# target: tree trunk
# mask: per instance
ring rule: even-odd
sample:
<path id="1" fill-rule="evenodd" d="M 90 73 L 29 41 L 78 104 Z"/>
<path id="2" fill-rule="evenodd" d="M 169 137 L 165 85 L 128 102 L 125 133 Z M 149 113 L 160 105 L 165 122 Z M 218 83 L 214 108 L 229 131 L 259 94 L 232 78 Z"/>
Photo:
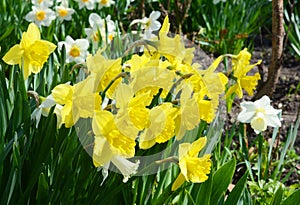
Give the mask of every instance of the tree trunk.
<path id="1" fill-rule="evenodd" d="M 263 83 L 261 87 L 257 92 L 253 98 L 253 100 L 256 100 L 260 98 L 264 95 L 268 95 L 270 98 L 271 96 L 275 90 L 276 84 L 277 84 L 280 73 L 282 67 L 283 59 L 283 49 L 284 35 L 285 33 L 284 28 L 283 9 L 284 11 L 283 0 L 273 0 L 272 3 L 272 53 L 270 66 L 268 70 L 267 80 Z"/>

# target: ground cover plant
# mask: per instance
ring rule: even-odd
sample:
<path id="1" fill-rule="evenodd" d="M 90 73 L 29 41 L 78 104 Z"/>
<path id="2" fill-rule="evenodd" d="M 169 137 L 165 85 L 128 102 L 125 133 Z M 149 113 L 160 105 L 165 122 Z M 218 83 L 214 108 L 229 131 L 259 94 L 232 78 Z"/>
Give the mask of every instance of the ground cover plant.
<path id="1" fill-rule="evenodd" d="M 0 34 L 0 179 L 1 204 L 294 204 L 300 199 L 299 164 L 299 111 L 289 126 L 285 124 L 285 108 L 276 103 L 272 95 L 251 100 L 263 77 L 261 68 L 265 60 L 263 55 L 254 59 L 252 53 L 259 35 L 265 35 L 271 24 L 271 19 L 266 16 L 272 13 L 272 6 L 270 1 L 139 1 L 50 0 L 14 1 L 0 0 L 0 23 L 1 27 Z M 289 1 L 285 6 L 285 26 L 289 38 L 286 50 L 299 57 L 299 18 L 298 1 Z M 214 56 L 207 64 L 200 64 L 197 60 L 199 47 Z M 299 96 L 299 81 L 293 89 L 289 88 L 288 96 Z M 176 16 L 180 10 L 183 17 Z"/>

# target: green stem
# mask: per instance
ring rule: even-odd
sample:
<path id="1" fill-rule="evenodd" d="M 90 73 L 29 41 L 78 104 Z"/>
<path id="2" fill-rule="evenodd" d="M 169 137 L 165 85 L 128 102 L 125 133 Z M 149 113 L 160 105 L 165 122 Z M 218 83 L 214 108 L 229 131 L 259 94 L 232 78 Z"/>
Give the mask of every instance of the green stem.
<path id="1" fill-rule="evenodd" d="M 261 178 L 261 174 L 262 160 L 262 153 L 263 139 L 263 135 L 262 137 L 261 132 L 258 137 L 258 141 L 259 139 L 258 144 L 259 142 L 258 147 L 258 180 L 259 182 Z"/>
<path id="2" fill-rule="evenodd" d="M 103 91 L 101 94 L 102 101 L 103 99 L 104 101 L 105 95 L 107 91 L 113 84 L 117 79 L 123 77 L 127 77 L 128 75 L 124 72 L 123 72 L 119 74 L 112 80 L 110 82 L 107 86 Z"/>

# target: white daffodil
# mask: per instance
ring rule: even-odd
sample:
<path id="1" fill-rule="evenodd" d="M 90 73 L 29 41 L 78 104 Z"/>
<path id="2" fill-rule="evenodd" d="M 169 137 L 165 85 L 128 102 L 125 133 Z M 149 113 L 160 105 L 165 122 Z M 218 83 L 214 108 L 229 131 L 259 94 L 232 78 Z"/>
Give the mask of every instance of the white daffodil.
<path id="1" fill-rule="evenodd" d="M 57 120 L 57 127 L 58 129 L 61 128 L 62 124 L 63 124 L 62 119 L 62 114 L 61 114 L 63 106 L 58 104 L 57 103 L 54 109 L 54 113 L 56 114 Z"/>
<path id="2" fill-rule="evenodd" d="M 53 107 L 56 103 L 53 98 L 52 95 L 47 96 L 49 97 L 44 98 L 40 97 L 40 98 L 42 101 L 42 103 L 33 111 L 31 115 L 31 119 L 36 121 L 36 128 L 37 128 L 41 118 L 41 114 L 42 115 L 46 117 L 47 117 L 49 113 L 51 107 Z"/>
<path id="3" fill-rule="evenodd" d="M 100 9 L 104 7 L 109 7 L 114 4 L 115 4 L 115 1 L 111 0 L 97 0 L 98 4 L 99 2 L 99 7 L 98 8 Z"/>
<path id="4" fill-rule="evenodd" d="M 114 156 L 111 161 L 118 169 L 121 173 L 123 176 L 123 182 L 126 183 L 131 176 L 137 173 L 137 169 L 138 169 L 140 162 L 138 159 L 135 163 L 130 161 L 123 157 L 119 156 Z M 101 185 L 102 187 L 102 185 L 107 177 L 108 177 L 108 171 L 110 166 L 110 162 L 108 162 L 108 163 L 101 167 L 98 167 L 97 169 L 98 171 L 102 170 L 102 174 L 103 178 Z"/>
<path id="5" fill-rule="evenodd" d="M 251 126 L 254 130 L 256 134 L 258 134 L 263 131 L 267 130 L 267 126 L 276 127 L 280 127 L 281 125 L 280 119 L 278 115 L 282 111 L 279 109 L 274 109 L 270 104 L 270 100 L 268 96 L 263 96 L 262 98 L 254 102 L 242 102 L 241 105 L 242 109 L 241 113 L 239 113 L 238 117 L 238 121 L 242 122 L 243 123 L 250 123 Z"/>
<path id="6" fill-rule="evenodd" d="M 213 4 L 218 4 L 220 2 L 226 2 L 226 0 L 213 0 Z"/>
<path id="7" fill-rule="evenodd" d="M 31 1 L 33 5 L 37 6 L 41 6 L 50 7 L 53 5 L 53 0 L 33 0 Z"/>
<path id="8" fill-rule="evenodd" d="M 104 21 L 98 14 L 94 13 L 91 13 L 89 17 L 89 20 L 90 28 L 85 28 L 85 32 L 88 37 L 88 38 L 92 43 L 94 48 L 97 49 L 99 44 L 102 38 L 103 43 L 104 42 L 106 42 L 106 38 L 108 43 L 109 43 L 112 41 L 115 34 L 115 23 L 111 20 L 111 16 L 109 14 Z"/>
<path id="9" fill-rule="evenodd" d="M 79 9 L 81 9 L 85 7 L 89 10 L 93 10 L 95 7 L 95 0 L 77 0 L 79 4 Z"/>
<path id="10" fill-rule="evenodd" d="M 67 56 L 66 61 L 68 63 L 72 62 L 81 63 L 85 62 L 85 60 L 88 54 L 88 50 L 89 44 L 88 40 L 84 39 L 79 39 L 73 40 L 73 38 L 69 36 L 67 36 L 65 40 L 58 43 L 58 46 L 61 50 L 63 45 L 65 45 L 65 47 Z"/>
<path id="11" fill-rule="evenodd" d="M 25 19 L 29 22 L 33 22 L 40 27 L 41 26 L 49 26 L 54 19 L 56 18 L 55 13 L 54 11 L 47 7 L 42 5 L 38 6 L 32 6 L 32 11 L 29 12 L 25 17 Z"/>
<path id="12" fill-rule="evenodd" d="M 160 29 L 161 25 L 162 24 L 158 21 L 156 20 L 160 17 L 161 13 L 158 11 L 152 11 L 149 17 L 145 17 L 142 19 L 137 19 L 132 21 L 130 25 L 130 26 L 137 23 L 141 23 L 141 28 L 145 30 L 144 37 L 145 39 L 149 39 L 153 37 L 154 35 L 151 33 L 154 31 L 156 31 Z"/>
<path id="13" fill-rule="evenodd" d="M 66 0 L 62 0 L 61 4 L 60 5 L 55 7 L 56 12 L 57 16 L 58 17 L 60 21 L 65 21 L 63 20 L 70 21 L 72 19 L 72 15 L 75 11 L 74 9 L 70 8 L 69 9 L 68 1 Z"/>

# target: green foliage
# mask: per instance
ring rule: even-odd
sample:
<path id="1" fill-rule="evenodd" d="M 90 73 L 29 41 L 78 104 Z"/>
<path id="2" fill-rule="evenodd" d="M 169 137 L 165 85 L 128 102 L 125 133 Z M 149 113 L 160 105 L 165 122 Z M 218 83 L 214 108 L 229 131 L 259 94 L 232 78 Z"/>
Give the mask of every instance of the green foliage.
<path id="1" fill-rule="evenodd" d="M 193 1 L 187 22 L 187 30 L 197 31 L 196 41 L 200 44 L 203 49 L 219 54 L 223 54 L 228 53 L 237 54 L 242 48 L 247 47 L 250 49 L 253 44 L 254 37 L 260 32 L 261 28 L 267 24 L 270 24 L 270 19 L 272 8 L 271 2 L 266 0 L 262 1 L 256 1 L 249 0 L 245 1 L 241 0 L 228 0 L 224 2 L 221 1 L 216 4 L 209 0 L 199 0 Z"/>
<path id="2" fill-rule="evenodd" d="M 294 5 L 289 4 L 285 6 L 284 14 L 285 20 L 285 29 L 288 35 L 289 43 L 289 48 L 292 53 L 299 59 L 300 59 L 300 8 L 300 1 L 293 1 L 294 3 Z"/>

